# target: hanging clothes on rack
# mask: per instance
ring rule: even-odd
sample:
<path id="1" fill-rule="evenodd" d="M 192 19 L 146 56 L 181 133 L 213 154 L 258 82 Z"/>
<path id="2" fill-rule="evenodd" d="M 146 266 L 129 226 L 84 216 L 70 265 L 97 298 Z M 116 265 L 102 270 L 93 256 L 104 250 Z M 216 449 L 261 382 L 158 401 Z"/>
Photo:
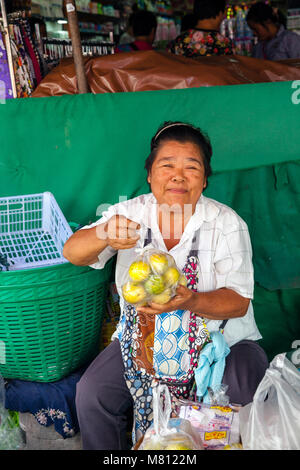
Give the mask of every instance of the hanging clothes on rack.
<path id="1" fill-rule="evenodd" d="M 49 62 L 64 58 L 72 57 L 73 53 L 71 40 L 67 39 L 49 39 L 43 38 L 44 54 L 46 58 Z M 115 43 L 110 41 L 82 41 L 82 50 L 83 56 L 88 56 L 93 57 L 112 54 L 114 53 Z"/>
<path id="2" fill-rule="evenodd" d="M 0 101 L 1 103 L 7 99 L 13 98 L 12 86 L 9 68 L 8 59 L 3 36 L 2 32 L 0 32 Z"/>
<path id="3" fill-rule="evenodd" d="M 18 25 L 12 24 L 14 25 L 9 25 L 10 38 L 11 42 L 13 63 L 16 82 L 17 92 L 17 97 L 22 98 L 29 97 L 32 93 L 35 88 L 34 83 L 34 78 L 33 65 L 24 45 L 22 36 Z"/>
<path id="4" fill-rule="evenodd" d="M 31 31 L 30 25 L 28 19 L 24 17 L 24 12 L 15 12 L 7 16 L 8 22 L 8 32 L 11 48 L 11 53 L 13 65 L 13 69 L 15 80 L 17 98 L 22 98 L 29 97 L 41 81 L 46 74 L 46 69 L 44 65 L 43 59 L 40 54 Z M 4 81 L 1 76 L 5 74 L 4 69 L 0 73 L 0 80 Z M 2 39 L 2 43 L 5 49 L 4 41 Z"/>

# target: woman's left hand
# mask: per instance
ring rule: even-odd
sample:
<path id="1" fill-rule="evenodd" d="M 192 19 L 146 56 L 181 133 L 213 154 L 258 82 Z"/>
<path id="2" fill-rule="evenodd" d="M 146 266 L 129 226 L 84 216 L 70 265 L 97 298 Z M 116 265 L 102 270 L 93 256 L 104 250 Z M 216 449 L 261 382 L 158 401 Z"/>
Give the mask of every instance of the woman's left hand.
<path id="1" fill-rule="evenodd" d="M 139 312 L 147 314 L 160 314 L 165 312 L 169 312 L 177 310 L 191 310 L 192 312 L 196 293 L 184 286 L 179 285 L 176 290 L 176 294 L 169 302 L 164 304 L 150 303 L 149 306 L 138 307 L 136 310 Z"/>

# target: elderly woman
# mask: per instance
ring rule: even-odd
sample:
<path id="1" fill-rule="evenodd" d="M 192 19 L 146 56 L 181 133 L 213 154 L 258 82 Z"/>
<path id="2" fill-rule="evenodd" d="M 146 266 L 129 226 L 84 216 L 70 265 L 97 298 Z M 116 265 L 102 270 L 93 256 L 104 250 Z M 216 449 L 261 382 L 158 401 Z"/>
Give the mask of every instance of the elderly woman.
<path id="1" fill-rule="evenodd" d="M 251 300 L 253 296 L 253 274 L 251 245 L 246 224 L 232 209 L 203 195 L 211 172 L 210 160 L 213 153 L 209 139 L 195 126 L 181 122 L 166 122 L 151 140 L 151 152 L 146 161 L 147 179 L 152 192 L 110 207 L 97 222 L 75 233 L 65 244 L 64 255 L 74 265 L 89 265 L 100 270 L 110 258 L 117 254 L 116 283 L 120 296 L 121 318 L 112 342 L 90 365 L 77 386 L 76 404 L 84 449 L 127 449 L 126 432 L 130 418 L 134 415 L 136 428 L 143 434 L 152 421 L 152 389 L 160 381 L 166 381 L 173 397 L 189 397 L 201 355 L 200 351 L 204 352 L 210 335 L 219 334 L 226 345 L 226 363 L 222 382 L 227 385 L 230 402 L 243 405 L 250 402 L 268 366 L 267 357 L 257 342 L 261 337 L 255 322 Z M 175 296 L 166 304 L 152 304 L 137 308 L 127 304 L 122 295 L 122 289 L 129 266 L 137 257 L 136 249 L 145 247 L 168 252 L 185 275 L 188 286 L 179 285 Z M 176 349 L 166 351 L 159 341 L 177 340 Z"/>

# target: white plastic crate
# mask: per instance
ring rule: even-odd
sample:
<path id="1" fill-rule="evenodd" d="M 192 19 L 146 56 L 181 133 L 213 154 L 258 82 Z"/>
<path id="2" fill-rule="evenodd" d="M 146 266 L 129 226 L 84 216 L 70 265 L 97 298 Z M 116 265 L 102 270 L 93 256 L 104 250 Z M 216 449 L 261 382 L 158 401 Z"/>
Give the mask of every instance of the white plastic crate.
<path id="1" fill-rule="evenodd" d="M 11 271 L 29 268 L 48 266 L 68 262 L 62 255 L 63 247 L 66 241 L 73 233 L 57 203 L 52 193 L 45 192 L 40 194 L 26 195 L 0 198 L 0 253 L 6 257 Z"/>

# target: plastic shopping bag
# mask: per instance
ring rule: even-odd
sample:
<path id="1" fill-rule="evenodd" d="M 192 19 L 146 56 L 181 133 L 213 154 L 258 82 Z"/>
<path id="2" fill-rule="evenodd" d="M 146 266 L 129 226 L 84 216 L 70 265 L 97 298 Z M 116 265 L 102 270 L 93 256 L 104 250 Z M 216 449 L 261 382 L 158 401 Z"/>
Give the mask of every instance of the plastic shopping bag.
<path id="1" fill-rule="evenodd" d="M 185 400 L 178 400 L 179 416 L 189 420 L 195 430 L 199 434 L 205 450 L 219 450 L 224 449 L 224 446 L 231 446 L 240 443 L 239 424 L 239 413 L 233 410 L 230 406 L 210 405 L 198 402 L 193 402 Z"/>
<path id="2" fill-rule="evenodd" d="M 167 385 L 159 385 L 153 389 L 153 423 L 150 428 L 146 431 L 143 441 L 138 450 L 203 450 L 202 442 L 199 435 L 195 431 L 189 421 L 181 418 L 171 418 L 171 398 Z M 164 406 L 161 399 L 164 396 L 165 401 Z"/>
<path id="3" fill-rule="evenodd" d="M 145 305 L 152 301 L 159 304 L 164 304 L 170 301 L 175 294 L 177 286 L 181 284 L 186 286 L 187 282 L 185 277 L 180 271 L 176 265 L 175 261 L 171 255 L 158 250 L 150 249 L 145 249 L 141 253 L 129 267 L 126 280 L 122 287 L 122 293 L 126 302 L 132 305 L 137 306 Z"/>
<path id="4" fill-rule="evenodd" d="M 0 450 L 21 450 L 25 448 L 25 445 L 21 430 L 18 424 L 14 420 L 10 413 L 5 407 L 5 385 L 3 379 L 0 374 Z"/>
<path id="5" fill-rule="evenodd" d="M 253 402 L 241 408 L 239 412 L 240 418 L 240 429 L 243 447 L 246 450 L 300 450 L 300 374 L 296 367 L 289 361 L 284 353 L 276 356 L 271 363 L 258 387 L 253 399 Z"/>

